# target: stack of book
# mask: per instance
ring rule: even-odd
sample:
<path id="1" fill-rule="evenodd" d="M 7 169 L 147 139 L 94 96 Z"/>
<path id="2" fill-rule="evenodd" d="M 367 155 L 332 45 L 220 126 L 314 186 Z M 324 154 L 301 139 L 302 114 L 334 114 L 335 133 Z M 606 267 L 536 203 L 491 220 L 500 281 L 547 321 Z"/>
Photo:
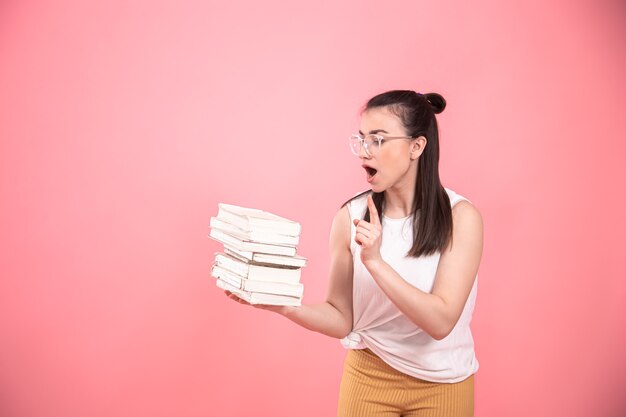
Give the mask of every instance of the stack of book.
<path id="1" fill-rule="evenodd" d="M 230 291 L 251 304 L 281 305 L 300 306 L 304 288 L 300 282 L 301 270 L 306 264 L 306 259 L 296 253 L 301 227 L 299 223 L 259 209 L 246 208 L 228 204 L 220 203 L 217 216 L 211 218 L 209 237 L 223 244 L 225 251 L 216 253 L 211 275 L 217 279 L 216 284 L 219 288 Z"/>

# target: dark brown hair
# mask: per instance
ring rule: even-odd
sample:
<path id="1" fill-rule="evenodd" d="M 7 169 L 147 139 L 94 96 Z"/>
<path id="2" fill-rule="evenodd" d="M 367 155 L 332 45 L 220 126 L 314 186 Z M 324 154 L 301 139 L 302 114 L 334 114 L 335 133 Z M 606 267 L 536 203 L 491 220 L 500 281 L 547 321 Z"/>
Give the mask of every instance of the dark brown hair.
<path id="1" fill-rule="evenodd" d="M 413 225 L 413 245 L 407 255 L 415 257 L 432 254 L 444 250 L 452 236 L 452 216 L 450 200 L 440 181 L 438 166 L 439 158 L 439 142 L 438 127 L 435 115 L 441 113 L 447 104 L 442 96 L 436 93 L 422 94 L 406 90 L 394 90 L 377 95 L 369 100 L 363 110 L 364 111 L 374 108 L 385 107 L 400 119 L 406 130 L 406 134 L 413 137 L 424 136 L 427 140 L 427 145 L 419 158 L 415 195 L 412 209 Z M 342 207 L 351 201 L 367 193 L 371 193 L 382 225 L 382 216 L 385 205 L 384 192 L 378 193 L 368 190 L 356 196 L 344 203 Z M 369 208 L 365 213 L 364 220 L 369 221 L 370 217 Z"/>

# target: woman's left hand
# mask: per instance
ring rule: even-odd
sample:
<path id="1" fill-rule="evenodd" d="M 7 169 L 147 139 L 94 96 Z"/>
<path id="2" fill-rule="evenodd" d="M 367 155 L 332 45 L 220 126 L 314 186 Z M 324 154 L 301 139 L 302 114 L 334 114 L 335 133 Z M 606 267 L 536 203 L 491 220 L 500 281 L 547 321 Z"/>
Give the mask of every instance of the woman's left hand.
<path id="1" fill-rule="evenodd" d="M 353 222 L 356 227 L 355 242 L 361 246 L 361 252 L 360 256 L 363 263 L 367 268 L 368 263 L 376 262 L 382 260 L 380 251 L 382 232 L 382 228 L 377 210 L 370 193 L 367 198 L 370 217 L 370 223 L 364 220 L 354 219 Z"/>

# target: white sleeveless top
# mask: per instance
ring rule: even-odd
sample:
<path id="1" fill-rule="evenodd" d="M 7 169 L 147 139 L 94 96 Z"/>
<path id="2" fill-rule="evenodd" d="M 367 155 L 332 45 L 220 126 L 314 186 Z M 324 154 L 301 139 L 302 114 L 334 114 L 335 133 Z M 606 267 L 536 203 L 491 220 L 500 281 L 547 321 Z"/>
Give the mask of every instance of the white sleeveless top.
<path id="1" fill-rule="evenodd" d="M 478 362 L 475 356 L 473 339 L 470 328 L 470 322 L 475 303 L 477 288 L 477 277 L 459 320 L 449 335 L 440 341 L 434 339 L 412 322 L 393 304 L 376 283 L 361 261 L 360 256 L 360 247 L 354 240 L 356 228 L 351 221 L 351 249 L 354 264 L 353 287 L 353 330 L 341 342 L 347 349 L 359 349 L 368 348 L 388 364 L 399 371 L 423 380 L 442 383 L 452 383 L 462 381 L 476 372 L 478 368 Z M 381 250 L 382 258 L 405 280 L 422 291 L 430 293 L 433 287 L 440 253 L 416 258 L 406 256 L 413 243 L 412 218 L 392 219 L 383 216 Z M 363 219 L 367 206 L 367 193 L 347 204 L 351 219 Z M 446 188 L 452 207 L 458 202 L 467 199 Z"/>

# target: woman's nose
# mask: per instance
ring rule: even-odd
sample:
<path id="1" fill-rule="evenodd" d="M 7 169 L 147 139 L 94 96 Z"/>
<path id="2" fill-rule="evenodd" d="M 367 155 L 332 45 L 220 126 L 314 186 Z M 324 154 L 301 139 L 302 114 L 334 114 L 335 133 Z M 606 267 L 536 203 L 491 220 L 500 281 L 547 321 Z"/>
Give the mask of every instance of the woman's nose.
<path id="1" fill-rule="evenodd" d="M 371 156 L 367 151 L 365 146 L 362 142 L 360 149 L 359 150 L 358 157 L 361 158 L 370 159 L 371 157 Z"/>

